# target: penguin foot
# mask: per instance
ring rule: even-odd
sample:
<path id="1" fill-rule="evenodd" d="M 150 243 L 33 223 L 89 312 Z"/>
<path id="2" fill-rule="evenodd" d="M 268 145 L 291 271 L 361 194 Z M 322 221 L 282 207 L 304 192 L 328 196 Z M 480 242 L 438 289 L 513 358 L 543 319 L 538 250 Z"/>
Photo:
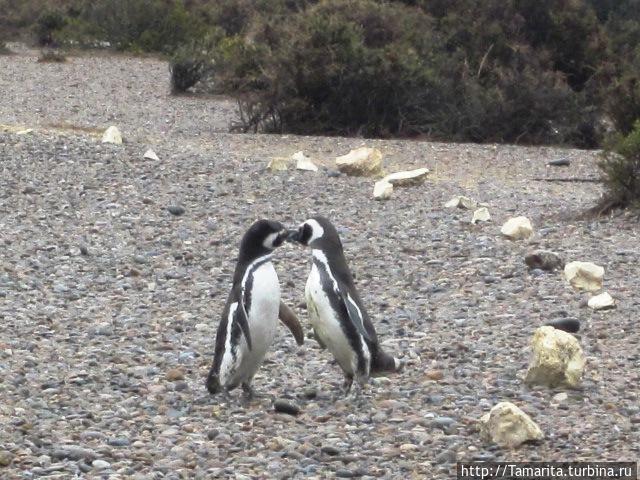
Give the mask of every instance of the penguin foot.
<path id="1" fill-rule="evenodd" d="M 255 393 L 251 385 L 250 384 L 245 382 L 246 383 L 242 383 L 243 396 L 245 400 L 249 401 L 251 400 L 255 397 Z"/>
<path id="2" fill-rule="evenodd" d="M 346 376 L 343 384 L 342 389 L 343 392 L 345 397 L 347 397 L 351 391 L 353 383 L 353 377 L 351 376 Z"/>

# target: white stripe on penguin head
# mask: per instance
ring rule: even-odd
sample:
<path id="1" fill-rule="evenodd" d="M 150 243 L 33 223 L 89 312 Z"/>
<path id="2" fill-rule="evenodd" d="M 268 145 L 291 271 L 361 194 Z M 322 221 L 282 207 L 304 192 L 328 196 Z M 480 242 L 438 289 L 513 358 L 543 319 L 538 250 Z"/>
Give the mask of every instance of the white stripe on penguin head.
<path id="1" fill-rule="evenodd" d="M 324 233 L 324 230 L 317 220 L 313 219 L 309 219 L 304 223 L 310 226 L 312 230 L 312 234 L 306 244 L 309 245 L 314 241 L 322 237 Z"/>
<path id="2" fill-rule="evenodd" d="M 263 247 L 267 248 L 268 249 L 275 249 L 274 244 L 276 240 L 280 233 L 281 232 L 276 232 L 268 235 L 263 242 Z"/>

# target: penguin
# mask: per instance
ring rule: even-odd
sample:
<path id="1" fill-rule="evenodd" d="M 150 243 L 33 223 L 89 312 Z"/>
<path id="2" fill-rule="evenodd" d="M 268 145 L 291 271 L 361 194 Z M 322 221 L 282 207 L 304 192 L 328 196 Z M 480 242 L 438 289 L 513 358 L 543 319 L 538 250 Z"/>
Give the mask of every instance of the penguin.
<path id="1" fill-rule="evenodd" d="M 278 318 L 290 329 L 299 345 L 303 344 L 304 338 L 302 328 L 294 312 L 280 300 L 280 289 L 278 277 L 271 260 L 274 249 L 282 245 L 290 232 L 277 221 L 259 220 L 251 225 L 241 240 L 239 255 L 233 277 L 231 290 L 228 296 L 216 334 L 214 360 L 206 381 L 206 388 L 212 395 L 223 391 L 227 392 L 241 385 L 247 398 L 253 398 L 251 382 L 275 336 Z"/>
<path id="2" fill-rule="evenodd" d="M 361 387 L 367 383 L 370 376 L 387 372 L 397 372 L 403 367 L 400 361 L 382 350 L 374 327 L 354 284 L 353 276 L 348 266 L 337 230 L 326 217 L 316 216 L 303 222 L 298 229 L 291 232 L 286 240 L 299 243 L 312 249 L 312 267 L 305 286 L 305 296 L 308 314 L 318 343 L 330 351 L 341 368 L 345 377 L 344 387 L 345 395 L 349 393 L 355 378 Z"/>

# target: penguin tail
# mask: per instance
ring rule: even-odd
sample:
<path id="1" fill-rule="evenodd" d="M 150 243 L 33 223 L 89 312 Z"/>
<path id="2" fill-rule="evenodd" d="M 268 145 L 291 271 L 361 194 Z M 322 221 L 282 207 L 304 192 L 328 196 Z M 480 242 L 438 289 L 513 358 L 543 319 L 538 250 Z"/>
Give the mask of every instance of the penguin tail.
<path id="1" fill-rule="evenodd" d="M 212 396 L 218 393 L 223 389 L 218 376 L 212 368 L 208 375 L 206 382 L 206 387 L 208 391 Z"/>
<path id="2" fill-rule="evenodd" d="M 373 359 L 371 367 L 371 373 L 372 375 L 388 373 L 392 373 L 401 372 L 404 367 L 404 363 L 399 359 L 379 349 Z"/>

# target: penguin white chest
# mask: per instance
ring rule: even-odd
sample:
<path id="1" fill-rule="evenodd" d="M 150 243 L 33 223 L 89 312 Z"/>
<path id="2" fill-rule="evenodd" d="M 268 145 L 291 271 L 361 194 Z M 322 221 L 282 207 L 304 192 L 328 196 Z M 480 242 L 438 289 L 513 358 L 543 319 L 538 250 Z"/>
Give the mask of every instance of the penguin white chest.
<path id="1" fill-rule="evenodd" d="M 353 374 L 357 368 L 357 355 L 354 351 L 344 331 L 337 313 L 332 306 L 327 293 L 323 288 L 319 270 L 314 263 L 306 283 L 305 292 L 308 314 L 315 333 L 332 354 L 342 369 L 349 374 Z"/>
<path id="2" fill-rule="evenodd" d="M 267 262 L 259 266 L 253 273 L 253 282 L 251 290 L 251 304 L 248 313 L 248 321 L 252 339 L 252 348 L 251 357 L 259 357 L 260 364 L 267 350 L 272 342 L 276 332 L 280 300 L 280 287 L 276 271 L 271 262 Z"/>

